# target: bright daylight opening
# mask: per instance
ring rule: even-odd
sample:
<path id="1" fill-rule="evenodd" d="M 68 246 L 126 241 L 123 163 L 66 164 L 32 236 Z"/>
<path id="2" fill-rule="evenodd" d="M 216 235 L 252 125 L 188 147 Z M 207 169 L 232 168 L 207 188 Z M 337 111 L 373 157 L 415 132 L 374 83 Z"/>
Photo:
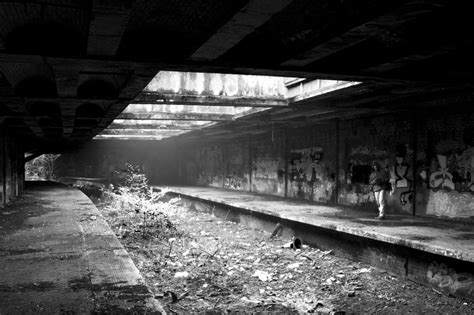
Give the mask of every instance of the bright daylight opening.
<path id="1" fill-rule="evenodd" d="M 297 78 L 211 73 L 160 71 L 139 95 L 113 122 L 110 126 L 94 139 L 147 140 L 158 140 L 198 130 L 226 122 L 240 120 L 247 116 L 271 109 L 289 107 L 292 103 L 354 85 L 359 82 L 353 82 L 330 80 L 310 80 Z"/>

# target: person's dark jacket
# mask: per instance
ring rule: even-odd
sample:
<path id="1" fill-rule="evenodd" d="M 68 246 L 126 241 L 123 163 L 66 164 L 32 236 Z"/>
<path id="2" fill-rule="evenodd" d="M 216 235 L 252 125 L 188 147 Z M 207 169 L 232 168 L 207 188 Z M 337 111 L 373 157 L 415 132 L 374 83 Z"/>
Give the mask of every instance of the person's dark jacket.
<path id="1" fill-rule="evenodd" d="M 383 171 L 379 171 L 379 172 L 374 171 L 370 174 L 369 183 L 372 187 L 373 191 L 376 192 L 383 190 L 386 190 L 389 183 L 388 178 L 384 172 Z"/>

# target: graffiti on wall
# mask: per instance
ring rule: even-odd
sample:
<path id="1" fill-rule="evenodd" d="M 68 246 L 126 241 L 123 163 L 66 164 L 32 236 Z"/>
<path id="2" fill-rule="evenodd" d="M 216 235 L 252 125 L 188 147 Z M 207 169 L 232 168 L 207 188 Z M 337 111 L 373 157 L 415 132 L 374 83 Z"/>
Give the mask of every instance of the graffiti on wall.
<path id="1" fill-rule="evenodd" d="M 263 158 L 257 158 L 254 163 L 253 172 L 254 172 L 253 176 L 256 178 L 268 179 L 272 179 L 274 180 L 278 179 L 278 173 L 279 160 L 277 159 Z"/>
<path id="2" fill-rule="evenodd" d="M 427 271 L 427 277 L 430 284 L 434 286 L 439 288 L 448 293 L 462 295 L 467 296 L 471 296 L 474 292 L 474 276 L 470 273 L 459 273 L 454 270 L 450 268 L 444 263 L 439 263 L 435 261 L 429 264 Z"/>
<path id="3" fill-rule="evenodd" d="M 321 161 L 323 149 L 320 147 L 314 147 L 310 148 L 290 151 L 291 155 L 290 172 L 292 180 L 305 180 L 309 182 L 312 182 L 316 180 L 316 176 L 317 168 Z"/>
<path id="4" fill-rule="evenodd" d="M 453 180 L 453 175 L 449 171 L 447 167 L 447 157 L 439 154 L 438 153 L 437 158 L 439 166 L 438 170 L 432 172 L 429 178 L 429 183 L 431 188 L 447 188 L 454 191 L 455 188 Z"/>
<path id="5" fill-rule="evenodd" d="M 317 201 L 328 202 L 333 199 L 333 193 L 335 189 L 335 174 L 331 173 L 330 168 L 322 161 L 323 155 L 323 147 L 310 147 L 310 148 L 290 150 L 289 175 L 289 194 L 294 197 Z"/>
<path id="6" fill-rule="evenodd" d="M 396 159 L 396 164 L 394 168 L 394 182 L 393 184 L 394 188 L 406 188 L 409 186 L 408 179 L 408 175 L 409 167 L 408 163 L 405 163 L 403 157 L 397 156 Z"/>
<path id="7" fill-rule="evenodd" d="M 390 193 L 391 195 L 398 196 L 399 207 L 406 211 L 411 211 L 414 197 L 412 169 L 411 161 L 413 160 L 413 152 L 408 145 L 399 144 L 395 147 L 397 152 L 394 160 L 394 164 L 390 171 L 390 181 L 392 189 Z"/>
<path id="8" fill-rule="evenodd" d="M 222 154 L 222 152 L 221 148 L 217 146 L 212 146 L 214 147 L 206 147 L 201 150 L 201 156 L 205 162 L 207 160 L 212 161 L 217 161 L 221 158 Z"/>
<path id="9" fill-rule="evenodd" d="M 227 176 L 224 180 L 224 188 L 236 189 L 238 190 L 242 189 L 243 185 L 244 179 L 241 178 L 237 176 L 234 176 L 230 175 L 232 176 Z"/>
<path id="10" fill-rule="evenodd" d="M 369 184 L 369 179 L 372 168 L 372 163 L 376 162 L 388 172 L 388 168 L 390 160 L 389 152 L 387 149 L 374 146 L 362 145 L 358 145 L 351 148 L 349 152 L 348 161 L 343 184 L 340 189 L 339 202 L 345 204 L 361 206 L 371 206 L 375 205 L 374 195 Z"/>
<path id="11" fill-rule="evenodd" d="M 426 213 L 432 215 L 438 216 L 459 217 L 467 217 L 474 216 L 474 147 L 469 147 L 462 150 L 453 151 L 443 154 L 437 154 L 432 159 L 427 161 L 428 166 L 419 173 L 420 178 L 422 182 L 427 190 L 426 195 L 427 200 L 426 205 Z"/>
<path id="12" fill-rule="evenodd" d="M 446 154 L 437 154 L 435 159 L 431 161 L 431 169 L 425 169 L 420 172 L 420 176 L 425 182 L 430 189 L 441 189 L 449 191 L 468 192 L 474 193 L 474 147 L 470 147 L 470 148 L 463 150 L 459 153 L 453 152 Z"/>
<path id="13" fill-rule="evenodd" d="M 458 168 L 458 173 L 461 179 L 462 179 L 460 187 L 461 190 L 464 191 L 474 192 L 474 147 L 470 147 L 459 154 L 455 154 L 457 164 Z"/>
<path id="14" fill-rule="evenodd" d="M 352 148 L 350 152 L 350 163 L 354 165 L 370 164 L 370 161 L 375 160 L 382 162 L 379 164 L 387 164 L 383 162 L 386 161 L 389 156 L 388 150 L 384 149 L 374 148 L 370 148 L 364 145 L 359 145 L 359 146 Z"/>
<path id="15" fill-rule="evenodd" d="M 427 214 L 439 216 L 458 217 L 469 217 L 474 215 L 474 199 L 471 193 L 463 192 L 439 190 L 429 190 L 428 195 L 428 201 L 426 207 Z"/>

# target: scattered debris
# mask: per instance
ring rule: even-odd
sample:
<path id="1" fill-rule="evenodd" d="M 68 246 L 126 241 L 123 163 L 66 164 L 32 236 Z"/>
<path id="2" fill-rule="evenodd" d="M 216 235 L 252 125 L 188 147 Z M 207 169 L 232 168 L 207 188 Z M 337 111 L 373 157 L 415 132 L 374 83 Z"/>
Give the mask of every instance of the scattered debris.
<path id="1" fill-rule="evenodd" d="M 290 247 L 294 249 L 300 249 L 302 246 L 302 241 L 298 238 L 294 238 Z"/>
<path id="2" fill-rule="evenodd" d="M 182 272 L 176 272 L 174 276 L 176 278 L 187 278 L 189 277 L 189 273 L 186 271 Z"/>
<path id="3" fill-rule="evenodd" d="M 264 282 L 269 281 L 271 279 L 271 275 L 267 272 L 259 270 L 256 270 L 252 277 L 258 277 L 259 279 L 260 280 Z"/>
<path id="4" fill-rule="evenodd" d="M 283 226 L 279 223 L 277 223 L 274 228 L 271 234 L 270 238 L 273 238 L 278 235 L 280 231 L 281 231 Z"/>
<path id="5" fill-rule="evenodd" d="M 298 262 L 299 263 L 295 263 L 287 265 L 287 269 L 296 269 L 300 267 L 301 264 L 302 266 L 302 263 Z"/>
<path id="6" fill-rule="evenodd" d="M 462 311 L 456 313 L 474 313 L 474 305 L 465 305 L 459 300 L 439 295 L 431 290 L 406 281 L 402 278 L 393 278 L 373 271 L 371 267 L 339 257 L 331 250 L 324 251 L 301 244 L 301 248 L 290 250 L 283 248 L 284 242 L 276 237 L 268 238 L 268 233 L 242 226 L 233 222 L 217 220 L 214 216 L 182 207 L 178 198 L 165 197 L 164 201 L 159 198 L 155 199 L 156 220 L 151 216 L 147 217 L 147 231 L 143 234 L 143 212 L 123 211 L 106 203 L 98 206 L 115 232 L 122 236 L 121 240 L 158 300 L 169 313 L 214 313 L 218 314 L 246 312 L 253 313 L 305 313 L 342 314 L 345 310 L 349 313 L 406 313 L 411 312 L 432 313 L 433 307 L 437 307 L 439 314 L 452 313 L 453 309 Z M 295 237 L 286 247 L 294 246 Z"/>
<path id="7" fill-rule="evenodd" d="M 329 255 L 333 253 L 333 250 L 329 250 L 327 251 L 323 251 L 320 255 L 320 257 L 323 257 Z"/>
<path id="8" fill-rule="evenodd" d="M 10 215 L 15 213 L 18 211 L 5 211 L 1 213 L 4 215 Z"/>

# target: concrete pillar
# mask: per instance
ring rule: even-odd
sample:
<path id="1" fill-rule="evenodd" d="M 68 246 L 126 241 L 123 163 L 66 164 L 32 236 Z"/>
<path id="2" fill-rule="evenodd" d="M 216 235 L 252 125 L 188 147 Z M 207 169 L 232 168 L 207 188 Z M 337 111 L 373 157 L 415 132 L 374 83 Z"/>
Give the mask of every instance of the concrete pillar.
<path id="1" fill-rule="evenodd" d="M 1 200 L 1 204 L 2 206 L 6 204 L 6 171 L 5 150 L 6 141 L 5 132 L 5 128 L 1 128 L 0 133 L 0 171 L 1 177 L 0 175 L 1 184 L 0 188 Z"/>
<path id="2" fill-rule="evenodd" d="M 4 125 L 0 132 L 0 205 L 2 206 L 14 199 L 22 192 L 24 185 L 24 153 L 19 142 L 15 140 L 12 136 L 8 134 L 8 131 Z"/>

